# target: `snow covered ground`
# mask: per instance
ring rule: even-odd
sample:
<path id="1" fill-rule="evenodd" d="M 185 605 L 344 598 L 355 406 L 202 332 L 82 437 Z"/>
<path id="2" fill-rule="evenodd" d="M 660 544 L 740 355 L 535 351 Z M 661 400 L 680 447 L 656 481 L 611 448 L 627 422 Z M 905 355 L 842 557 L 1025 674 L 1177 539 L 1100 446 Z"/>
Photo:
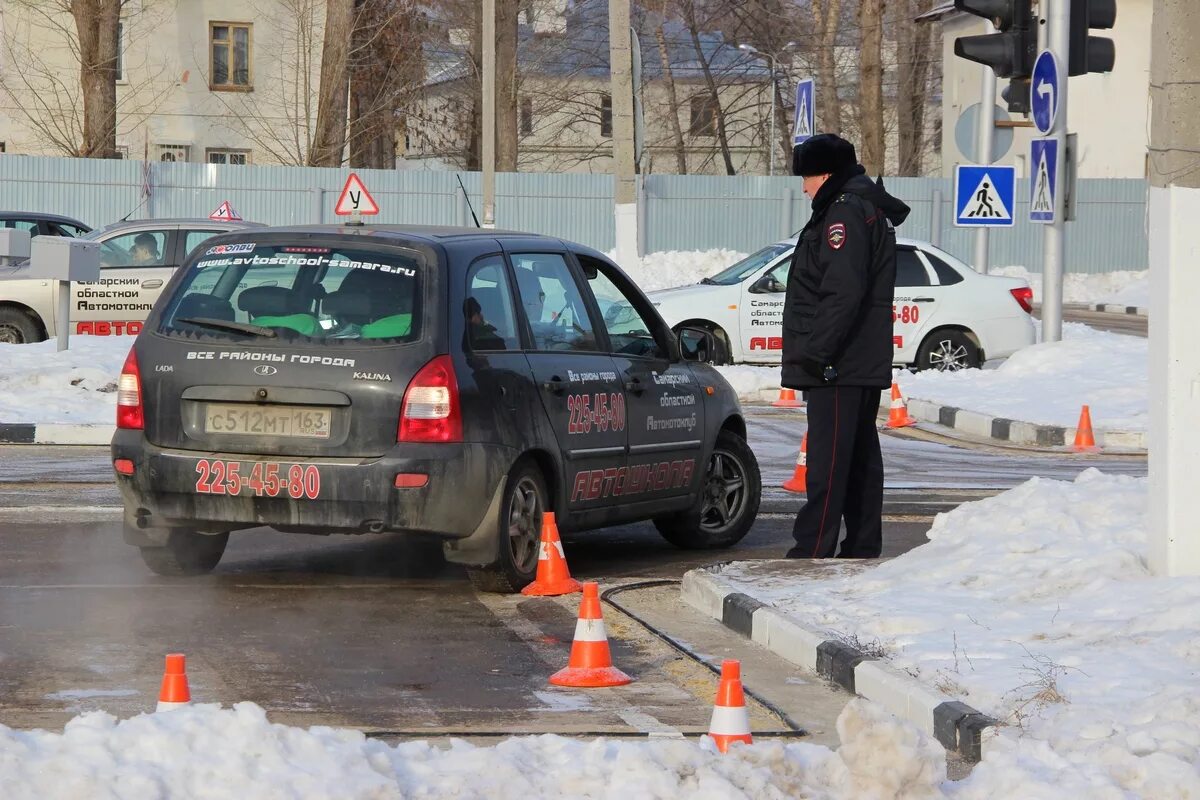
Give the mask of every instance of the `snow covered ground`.
<path id="1" fill-rule="evenodd" d="M 1064 274 L 1063 303 L 1083 304 L 1110 303 L 1145 307 L 1149 305 L 1149 294 L 1148 271 L 1113 271 L 1115 272 L 1093 274 L 1071 273 Z M 1042 298 L 1042 277 L 1040 273 L 1032 273 L 1022 266 L 1009 266 L 990 269 L 988 274 L 1021 278 L 1028 281 L 1034 293 L 1034 302 L 1040 303 Z"/>
<path id="2" fill-rule="evenodd" d="M 0 344 L 0 423 L 92 423 L 115 424 L 116 383 L 134 337 L 98 337 L 82 335 L 70 337 L 69 350 L 59 353 L 55 341 L 23 345 Z"/>
<path id="3" fill-rule="evenodd" d="M 966 785 L 989 788 L 995 798 L 1200 798 L 1200 694 L 1196 690 L 1200 661 L 1200 578 L 1155 578 L 1147 569 L 1147 480 L 1112 476 L 1090 469 L 1071 483 L 1036 479 L 996 497 L 964 505 L 935 519 L 928 544 L 859 574 L 804 582 L 751 575 L 753 562 L 732 565 L 720 574 L 750 596 L 776 606 L 805 623 L 882 646 L 890 664 L 1002 721 L 996 737 L 985 741 L 984 758 Z"/>

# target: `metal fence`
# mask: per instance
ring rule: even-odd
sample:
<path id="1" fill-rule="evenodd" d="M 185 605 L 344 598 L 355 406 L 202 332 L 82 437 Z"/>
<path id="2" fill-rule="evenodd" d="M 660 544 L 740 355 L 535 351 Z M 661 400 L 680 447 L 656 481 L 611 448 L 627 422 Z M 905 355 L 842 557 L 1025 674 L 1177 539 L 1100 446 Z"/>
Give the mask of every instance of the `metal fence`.
<path id="1" fill-rule="evenodd" d="M 333 206 L 349 171 L 340 169 L 47 158 L 0 155 L 0 209 L 62 213 L 96 226 L 129 219 L 205 216 L 227 199 L 244 218 L 274 225 L 334 221 Z M 647 175 L 639 182 L 642 252 L 723 248 L 748 252 L 797 231 L 808 215 L 808 202 L 796 177 Z M 608 175 L 519 173 L 496 176 L 496 226 L 558 236 L 607 251 L 614 248 L 613 179 Z M 1149 267 L 1145 219 L 1145 180 L 1094 179 L 1079 181 L 1077 221 L 1067 226 L 1067 265 L 1070 272 L 1095 273 Z M 381 208 L 379 223 L 472 225 L 471 216 L 458 183 L 460 177 L 477 214 L 481 208 L 480 173 L 376 170 L 357 171 Z M 900 235 L 934 241 L 967 261 L 973 254 L 972 231 L 953 227 L 953 182 L 948 179 L 886 178 L 888 189 L 914 208 Z M 1029 182 L 1018 181 L 1015 227 L 990 234 L 991 265 L 1022 265 L 1039 272 L 1042 259 L 1042 227 L 1026 222 Z"/>

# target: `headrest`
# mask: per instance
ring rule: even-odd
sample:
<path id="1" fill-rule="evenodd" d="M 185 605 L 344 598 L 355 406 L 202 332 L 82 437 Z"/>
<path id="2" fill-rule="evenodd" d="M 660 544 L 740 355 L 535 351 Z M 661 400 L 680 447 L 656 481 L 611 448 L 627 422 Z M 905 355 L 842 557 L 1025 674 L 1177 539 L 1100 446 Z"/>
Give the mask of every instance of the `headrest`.
<path id="1" fill-rule="evenodd" d="M 238 297 L 238 308 L 249 313 L 252 317 L 263 316 L 282 316 L 298 313 L 303 310 L 296 296 L 290 289 L 274 286 L 261 286 L 243 290 Z"/>

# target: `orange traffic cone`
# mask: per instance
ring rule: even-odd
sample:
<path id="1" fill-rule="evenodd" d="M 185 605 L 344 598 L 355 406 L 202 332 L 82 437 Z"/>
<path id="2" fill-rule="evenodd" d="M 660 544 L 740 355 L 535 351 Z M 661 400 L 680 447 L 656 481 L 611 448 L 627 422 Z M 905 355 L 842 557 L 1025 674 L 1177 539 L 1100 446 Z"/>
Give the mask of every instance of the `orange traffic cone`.
<path id="1" fill-rule="evenodd" d="M 1077 452 L 1098 452 L 1099 448 L 1096 445 L 1093 433 L 1090 415 L 1090 409 L 1088 405 L 1083 405 L 1076 431 L 1073 448 Z"/>
<path id="2" fill-rule="evenodd" d="M 173 710 L 190 704 L 190 695 L 185 666 L 185 655 L 180 653 L 167 655 L 164 675 L 160 691 L 160 695 L 156 710 L 158 712 Z"/>
<path id="3" fill-rule="evenodd" d="M 714 741 L 720 752 L 725 753 L 733 742 L 752 743 L 749 718 L 740 677 L 740 662 L 736 660 L 723 660 L 721 675 L 709 728 L 709 735 Z"/>
<path id="4" fill-rule="evenodd" d="M 797 400 L 795 390 L 781 387 L 778 399 L 771 404 L 775 407 L 788 408 L 798 408 L 803 407 L 803 404 Z"/>
<path id="5" fill-rule="evenodd" d="M 915 425 L 917 421 L 908 415 L 906 403 L 901 393 L 897 383 L 893 381 L 891 389 L 891 405 L 889 419 L 887 425 L 888 428 L 897 428 Z"/>
<path id="6" fill-rule="evenodd" d="M 802 440 L 794 473 L 791 479 L 782 484 L 782 488 L 788 491 L 799 493 L 806 493 L 807 430 L 802 438 Z"/>
<path id="7" fill-rule="evenodd" d="M 578 616 L 577 625 L 568 666 L 550 677 L 549 682 L 554 685 L 584 688 L 611 687 L 630 683 L 633 679 L 613 666 L 601 610 L 597 584 L 593 582 L 583 583 L 583 595 Z"/>
<path id="8" fill-rule="evenodd" d="M 555 596 L 574 593 L 581 591 L 581 586 L 579 582 L 571 578 L 558 532 L 554 512 L 544 512 L 543 519 L 537 572 L 535 581 L 522 589 L 522 594 L 530 596 Z"/>

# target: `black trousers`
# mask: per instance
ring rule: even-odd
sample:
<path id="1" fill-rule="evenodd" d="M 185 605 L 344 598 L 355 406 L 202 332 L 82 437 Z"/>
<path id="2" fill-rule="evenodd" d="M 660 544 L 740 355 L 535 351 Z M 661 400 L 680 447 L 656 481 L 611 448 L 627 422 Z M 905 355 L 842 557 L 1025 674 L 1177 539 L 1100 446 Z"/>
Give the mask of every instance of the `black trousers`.
<path id="1" fill-rule="evenodd" d="M 786 555 L 791 558 L 830 558 L 835 556 L 845 558 L 878 558 L 882 548 L 883 465 L 876 419 L 882 390 L 842 386 L 811 389 L 807 392 L 808 439 L 807 448 L 807 501 L 798 514 L 792 531 L 796 544 Z M 839 553 L 837 547 L 843 518 L 846 524 L 847 534 Z"/>

